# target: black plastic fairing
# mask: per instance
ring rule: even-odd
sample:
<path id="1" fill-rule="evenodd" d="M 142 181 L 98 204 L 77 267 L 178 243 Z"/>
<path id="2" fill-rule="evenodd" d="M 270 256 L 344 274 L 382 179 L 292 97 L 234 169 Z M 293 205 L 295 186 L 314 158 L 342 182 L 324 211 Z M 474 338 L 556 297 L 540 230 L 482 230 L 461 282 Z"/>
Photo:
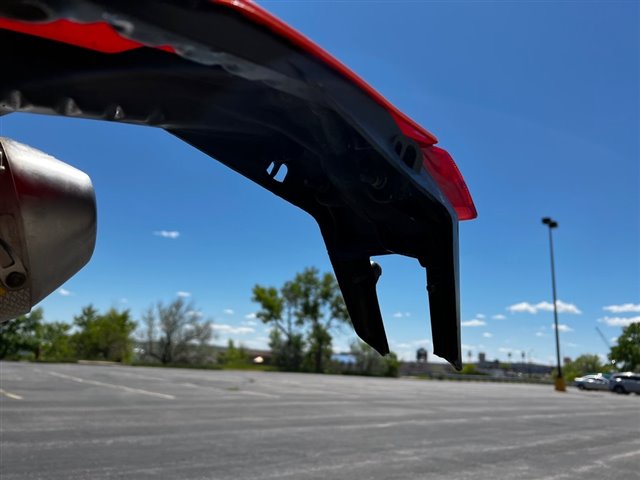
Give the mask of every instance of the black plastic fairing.
<path id="1" fill-rule="evenodd" d="M 417 146 L 401 132 L 391 115 L 370 97 L 327 66 L 268 31 L 235 14 L 207 4 L 184 2 L 51 2 L 51 10 L 86 22 L 114 15 L 127 19 L 129 37 L 145 42 L 191 47 L 189 58 L 149 48 L 108 55 L 26 35 L 0 30 L 0 52 L 7 67 L 0 78 L 0 113 L 19 111 L 97 119 L 156 126 L 173 134 L 312 215 L 319 225 L 356 333 L 383 355 L 389 351 L 375 288 L 377 278 L 369 257 L 394 253 L 416 258 L 427 268 L 434 351 L 460 369 L 457 216 L 421 163 Z M 273 166 L 286 165 L 286 178 L 274 179 Z M 81 4 L 91 7 L 73 9 Z"/>
<path id="2" fill-rule="evenodd" d="M 355 258 L 346 260 L 338 258 L 330 253 L 330 258 L 355 330 L 360 338 L 383 355 L 389 353 L 389 348 L 377 297 L 376 286 L 378 277 L 368 257 Z"/>

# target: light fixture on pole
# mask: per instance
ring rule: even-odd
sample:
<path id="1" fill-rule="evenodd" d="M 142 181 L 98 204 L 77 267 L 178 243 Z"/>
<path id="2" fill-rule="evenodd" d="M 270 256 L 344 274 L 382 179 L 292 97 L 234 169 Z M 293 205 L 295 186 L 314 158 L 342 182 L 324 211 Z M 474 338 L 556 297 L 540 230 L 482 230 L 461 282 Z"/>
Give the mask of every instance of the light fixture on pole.
<path id="1" fill-rule="evenodd" d="M 549 235 L 550 255 L 551 266 L 552 286 L 554 317 L 554 325 L 556 344 L 557 366 L 557 374 L 555 380 L 555 389 L 558 391 L 566 391 L 566 385 L 562 373 L 562 369 L 560 353 L 558 316 L 557 307 L 557 301 L 556 288 L 555 273 L 554 252 L 553 247 L 552 230 L 558 227 L 558 223 L 549 217 L 542 218 L 542 223 L 548 226 Z"/>

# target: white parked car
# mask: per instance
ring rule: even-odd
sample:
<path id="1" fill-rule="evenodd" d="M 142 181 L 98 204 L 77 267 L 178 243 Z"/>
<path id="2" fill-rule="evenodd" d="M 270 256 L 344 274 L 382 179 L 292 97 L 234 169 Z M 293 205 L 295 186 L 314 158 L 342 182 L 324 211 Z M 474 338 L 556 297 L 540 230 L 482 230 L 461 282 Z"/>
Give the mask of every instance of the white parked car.
<path id="1" fill-rule="evenodd" d="M 586 375 L 581 377 L 574 378 L 574 384 L 578 389 L 583 390 L 609 390 L 609 380 L 601 374 L 594 374 L 590 375 Z"/>

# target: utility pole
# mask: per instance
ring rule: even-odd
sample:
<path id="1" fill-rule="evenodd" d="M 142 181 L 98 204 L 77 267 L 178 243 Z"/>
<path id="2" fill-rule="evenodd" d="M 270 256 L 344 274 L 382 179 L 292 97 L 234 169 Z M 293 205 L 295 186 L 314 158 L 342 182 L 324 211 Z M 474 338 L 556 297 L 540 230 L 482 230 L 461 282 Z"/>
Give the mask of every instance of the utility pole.
<path id="1" fill-rule="evenodd" d="M 555 389 L 562 392 L 566 391 L 566 385 L 562 373 L 562 369 L 560 353 L 558 316 L 557 307 L 557 297 L 556 290 L 555 269 L 554 254 L 553 245 L 552 230 L 558 227 L 558 223 L 549 217 L 545 217 L 541 220 L 543 224 L 548 226 L 549 236 L 550 254 L 551 266 L 552 286 L 555 332 L 557 363 L 557 375 L 555 381 Z"/>

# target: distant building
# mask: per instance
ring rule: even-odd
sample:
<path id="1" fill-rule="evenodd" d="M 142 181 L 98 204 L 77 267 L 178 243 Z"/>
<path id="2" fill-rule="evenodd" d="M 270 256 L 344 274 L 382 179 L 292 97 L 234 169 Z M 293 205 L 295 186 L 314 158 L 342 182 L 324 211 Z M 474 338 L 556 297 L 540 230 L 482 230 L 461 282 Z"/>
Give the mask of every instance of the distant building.
<path id="1" fill-rule="evenodd" d="M 416 353 L 416 361 L 419 363 L 427 363 L 428 359 L 428 354 L 427 350 L 423 348 L 419 348 Z"/>
<path id="2" fill-rule="evenodd" d="M 537 364 L 529 362 L 516 362 L 502 363 L 497 359 L 492 361 L 488 361 L 484 352 L 478 354 L 478 362 L 474 365 L 478 371 L 493 375 L 515 374 L 532 375 L 546 375 L 552 373 L 553 367 L 546 365 Z"/>
<path id="3" fill-rule="evenodd" d="M 521 377 L 531 376 L 542 377 L 550 375 L 553 371 L 553 367 L 548 365 L 544 365 L 528 362 L 511 362 L 507 363 L 501 362 L 497 359 L 491 361 L 487 359 L 485 352 L 478 352 L 478 363 L 466 362 L 466 365 L 473 365 L 478 372 L 495 377 L 512 377 L 516 376 Z M 400 376 L 417 376 L 424 375 L 436 377 L 442 374 L 446 375 L 458 373 L 448 363 L 429 363 L 427 360 L 427 353 L 426 349 L 421 348 L 416 351 L 416 362 L 402 362 L 400 369 Z"/>

